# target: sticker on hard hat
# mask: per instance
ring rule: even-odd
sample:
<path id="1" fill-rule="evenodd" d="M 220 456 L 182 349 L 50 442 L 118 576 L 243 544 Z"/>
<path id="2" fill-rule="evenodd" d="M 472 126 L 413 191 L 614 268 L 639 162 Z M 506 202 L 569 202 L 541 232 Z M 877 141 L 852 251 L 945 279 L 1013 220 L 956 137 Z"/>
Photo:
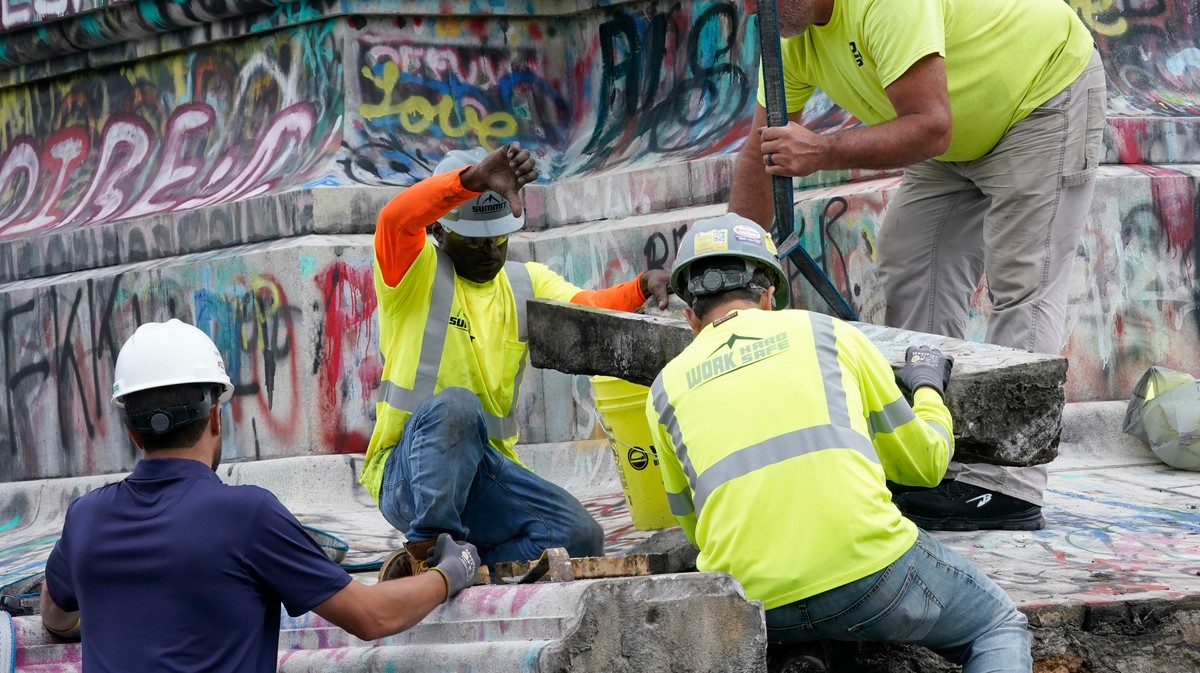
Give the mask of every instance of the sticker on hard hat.
<path id="1" fill-rule="evenodd" d="M 733 228 L 734 236 L 737 241 L 752 243 L 761 243 L 763 236 L 756 228 L 746 225 L 735 225 Z"/>
<path id="2" fill-rule="evenodd" d="M 765 238 L 765 246 L 770 254 L 776 256 L 778 255 L 776 247 L 772 237 L 768 235 Z"/>
<path id="3" fill-rule="evenodd" d="M 478 199 L 475 204 L 471 206 L 471 211 L 477 213 L 492 213 L 502 210 L 508 206 L 507 202 L 494 194 L 489 193 Z"/>
<path id="4" fill-rule="evenodd" d="M 698 233 L 694 240 L 694 254 L 698 255 L 710 252 L 723 251 L 728 250 L 728 237 L 725 229 L 711 231 Z"/>
<path id="5" fill-rule="evenodd" d="M 448 218 L 452 220 L 475 221 L 490 221 L 510 216 L 511 210 L 508 201 L 494 192 L 483 192 L 483 194 L 452 212 L 455 216 Z"/>

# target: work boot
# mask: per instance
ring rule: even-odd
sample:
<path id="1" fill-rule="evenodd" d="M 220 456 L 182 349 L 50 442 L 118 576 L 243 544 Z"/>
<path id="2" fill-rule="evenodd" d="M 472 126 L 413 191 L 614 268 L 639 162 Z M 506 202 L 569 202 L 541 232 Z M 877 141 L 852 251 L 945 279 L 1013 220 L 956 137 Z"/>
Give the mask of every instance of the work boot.
<path id="1" fill-rule="evenodd" d="M 959 481 L 946 481 L 932 489 L 900 493 L 892 500 L 904 515 L 925 530 L 941 531 L 1009 530 L 1024 531 L 1043 529 L 1044 524 L 1041 507 L 1013 497 Z"/>
<path id="2" fill-rule="evenodd" d="M 767 673 L 827 673 L 829 669 L 828 664 L 828 658 L 823 644 L 818 641 L 792 644 L 769 643 L 767 647 Z"/>
<path id="3" fill-rule="evenodd" d="M 418 575 L 430 569 L 426 559 L 436 543 L 436 539 L 406 542 L 403 547 L 390 555 L 384 562 L 378 574 L 378 580 L 382 581 Z"/>

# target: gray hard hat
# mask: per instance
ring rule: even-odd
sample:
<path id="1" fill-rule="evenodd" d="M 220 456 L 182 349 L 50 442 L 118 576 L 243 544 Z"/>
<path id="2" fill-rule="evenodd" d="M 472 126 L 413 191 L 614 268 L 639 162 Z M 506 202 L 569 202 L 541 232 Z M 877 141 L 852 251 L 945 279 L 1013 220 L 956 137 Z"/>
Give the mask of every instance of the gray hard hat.
<path id="1" fill-rule="evenodd" d="M 444 228 L 465 237 L 483 238 L 500 236 L 512 233 L 522 228 L 524 224 L 524 215 L 517 217 L 513 216 L 510 203 L 501 195 L 493 191 L 485 191 L 477 197 L 471 199 L 447 213 L 440 220 Z M 469 150 L 451 150 L 435 168 L 434 174 L 440 174 L 461 169 L 481 163 L 489 153 L 482 147 Z"/>
<path id="2" fill-rule="evenodd" d="M 777 252 L 772 238 L 754 222 L 733 212 L 719 216 L 696 221 L 682 240 L 671 273 L 671 286 L 674 293 L 690 303 L 698 296 L 737 289 L 748 285 L 753 268 L 760 268 L 768 274 L 775 288 L 775 308 L 787 308 L 790 297 L 790 291 L 786 276 L 777 257 Z M 691 277 L 688 270 L 697 261 L 717 257 L 740 258 L 745 264 L 746 271 L 741 280 L 732 280 L 719 274 Z"/>

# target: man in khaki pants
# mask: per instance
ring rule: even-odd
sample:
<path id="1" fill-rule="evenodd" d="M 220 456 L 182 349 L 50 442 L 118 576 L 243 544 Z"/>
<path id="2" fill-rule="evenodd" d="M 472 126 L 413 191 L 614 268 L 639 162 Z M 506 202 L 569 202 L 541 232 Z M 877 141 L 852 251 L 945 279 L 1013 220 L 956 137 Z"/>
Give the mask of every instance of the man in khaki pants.
<path id="1" fill-rule="evenodd" d="M 986 337 L 988 342 L 1033 351 L 1058 354 L 1065 340 L 1065 314 L 1070 271 L 1091 199 L 1101 150 L 1106 103 L 1103 68 L 1089 32 L 1070 7 L 1059 0 L 1021 0 L 1000 4 L 961 0 L 916 0 L 906 4 L 863 0 L 778 0 L 787 108 L 791 124 L 767 129 L 762 84 L 752 130 L 737 159 L 729 209 L 768 227 L 772 220 L 771 175 L 801 176 L 823 169 L 906 167 L 903 182 L 891 200 L 878 236 L 877 266 L 887 302 L 885 321 L 890 326 L 963 338 L 971 295 L 985 272 L 993 306 Z M 945 482 L 937 488 L 899 494 L 895 500 L 902 512 L 926 529 L 970 530 L 985 529 L 1041 529 L 1046 467 L 1010 468 L 952 463 Z M 799 124 L 803 106 L 817 86 L 867 126 L 821 136 Z"/>

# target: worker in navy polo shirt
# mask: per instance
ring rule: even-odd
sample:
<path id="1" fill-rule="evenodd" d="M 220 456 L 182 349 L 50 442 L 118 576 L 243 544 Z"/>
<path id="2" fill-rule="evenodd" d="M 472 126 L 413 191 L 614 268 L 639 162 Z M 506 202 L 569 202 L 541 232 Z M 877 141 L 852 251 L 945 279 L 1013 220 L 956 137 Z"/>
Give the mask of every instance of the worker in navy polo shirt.
<path id="1" fill-rule="evenodd" d="M 325 555 L 271 492 L 255 486 L 225 486 L 215 474 L 221 455 L 221 406 L 234 390 L 215 345 L 201 330 L 176 320 L 142 325 L 123 346 L 117 359 L 112 402 L 122 410 L 130 436 L 146 454 L 128 477 L 82 496 L 68 507 L 63 533 L 48 559 L 41 601 L 42 622 L 50 632 L 69 638 L 82 637 L 82 669 L 91 673 L 161 670 L 186 671 L 272 672 L 276 670 L 281 603 L 293 617 L 311 611 L 366 641 L 403 631 L 473 582 L 479 559 L 475 547 L 442 534 L 430 555 L 429 564 L 438 571 L 368 586 L 355 581 Z"/>

